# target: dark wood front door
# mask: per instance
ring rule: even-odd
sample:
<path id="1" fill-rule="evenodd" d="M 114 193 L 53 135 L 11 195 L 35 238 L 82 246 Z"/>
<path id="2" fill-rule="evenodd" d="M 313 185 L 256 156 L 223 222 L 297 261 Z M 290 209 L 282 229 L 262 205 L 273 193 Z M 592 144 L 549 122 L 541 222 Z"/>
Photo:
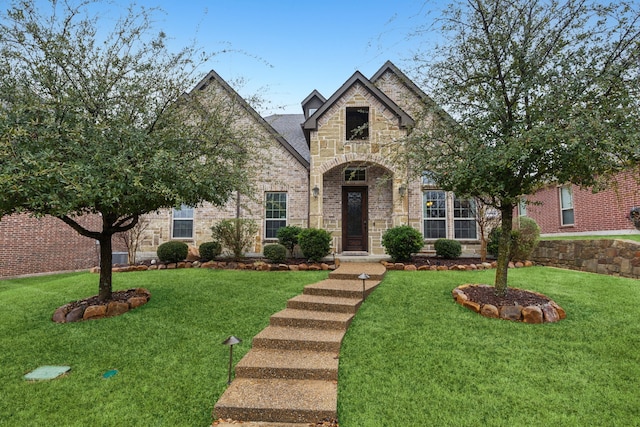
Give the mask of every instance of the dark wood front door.
<path id="1" fill-rule="evenodd" d="M 343 251 L 368 251 L 368 247 L 367 242 L 368 238 L 368 228 L 367 224 L 368 220 L 368 191 L 367 187 L 343 187 L 342 198 L 342 219 L 343 241 Z"/>

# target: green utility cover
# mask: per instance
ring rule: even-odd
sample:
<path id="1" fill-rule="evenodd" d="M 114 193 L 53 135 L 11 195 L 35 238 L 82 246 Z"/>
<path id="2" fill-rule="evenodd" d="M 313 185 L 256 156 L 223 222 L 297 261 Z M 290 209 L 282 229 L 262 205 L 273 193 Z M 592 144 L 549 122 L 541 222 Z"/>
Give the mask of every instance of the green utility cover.
<path id="1" fill-rule="evenodd" d="M 66 373 L 71 370 L 71 366 L 41 366 L 23 376 L 27 380 L 46 380 L 53 379 L 57 377 Z"/>
<path id="2" fill-rule="evenodd" d="M 115 369 L 113 369 L 108 371 L 103 374 L 103 378 L 106 379 L 110 378 L 117 374 L 119 372 Z"/>

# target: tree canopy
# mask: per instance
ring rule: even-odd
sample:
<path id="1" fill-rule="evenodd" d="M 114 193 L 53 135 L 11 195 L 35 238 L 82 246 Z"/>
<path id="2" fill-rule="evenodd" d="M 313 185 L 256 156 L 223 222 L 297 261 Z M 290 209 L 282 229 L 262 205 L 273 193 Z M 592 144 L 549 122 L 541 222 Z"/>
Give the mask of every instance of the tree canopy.
<path id="1" fill-rule="evenodd" d="M 457 195 L 478 197 L 501 212 L 503 230 L 495 284 L 497 293 L 507 292 L 507 260 L 513 211 L 521 196 L 533 193 L 545 184 L 570 182 L 583 186 L 599 186 L 612 174 L 638 163 L 640 159 L 640 8 L 638 4 L 619 2 L 608 4 L 583 0 L 469 0 L 453 2 L 436 23 L 445 41 L 434 50 L 415 57 L 418 70 L 433 97 L 449 116 L 437 111 L 440 118 L 413 132 L 406 145 L 410 164 L 419 173 L 425 171 L 446 190 L 454 191 Z"/>
<path id="2" fill-rule="evenodd" d="M 98 20 L 89 7 L 101 2 L 51 2 L 49 10 L 40 10 L 34 0 L 15 0 L 0 19 L 0 216 L 20 212 L 57 217 L 84 235 L 98 240 L 101 247 L 100 298 L 109 299 L 111 295 L 111 239 L 113 234 L 134 227 L 140 215 L 161 209 L 185 205 L 196 206 L 205 201 L 220 205 L 227 201 L 232 191 L 241 191 L 248 185 L 243 168 L 248 156 L 247 138 L 236 122 L 235 104 L 215 90 L 187 92 L 195 85 L 200 65 L 209 58 L 192 45 L 174 53 L 167 46 L 167 35 L 154 28 L 153 17 L 156 10 L 131 7 L 108 29 L 109 20 Z M 86 230 L 76 219 L 87 214 L 101 215 L 102 229 Z"/>

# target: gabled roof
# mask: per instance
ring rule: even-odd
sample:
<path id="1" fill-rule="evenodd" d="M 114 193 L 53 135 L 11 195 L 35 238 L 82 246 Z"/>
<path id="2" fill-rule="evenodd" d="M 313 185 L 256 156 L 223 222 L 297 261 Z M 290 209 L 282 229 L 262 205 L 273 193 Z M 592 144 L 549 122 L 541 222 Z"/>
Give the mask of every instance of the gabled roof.
<path id="1" fill-rule="evenodd" d="M 314 89 L 311 94 L 308 95 L 301 103 L 303 106 L 313 99 L 316 98 L 322 102 L 322 103 L 326 102 L 326 99 L 321 93 Z"/>
<path id="2" fill-rule="evenodd" d="M 310 160 L 310 151 L 305 138 L 301 125 L 304 121 L 305 118 L 303 114 L 276 114 L 264 118 L 283 138 L 287 140 L 298 153 L 309 162 Z"/>
<path id="3" fill-rule="evenodd" d="M 233 100 L 238 101 L 242 107 L 257 123 L 265 128 L 283 147 L 307 169 L 310 167 L 309 156 L 306 157 L 293 147 L 291 143 L 262 117 L 258 113 L 255 109 L 248 104 L 224 79 L 213 70 L 212 70 L 195 86 L 194 90 L 203 90 L 214 80 L 231 96 Z M 303 117 L 297 122 L 299 127 Z"/>
<path id="4" fill-rule="evenodd" d="M 317 120 L 341 98 L 342 98 L 349 89 L 358 83 L 365 87 L 368 92 L 372 94 L 375 98 L 396 115 L 399 119 L 400 127 L 410 127 L 414 125 L 414 120 L 405 112 L 392 100 L 363 75 L 357 70 L 322 106 L 303 123 L 303 130 L 308 131 L 317 129 Z"/>
<path id="5" fill-rule="evenodd" d="M 414 94 L 423 101 L 424 104 L 431 106 L 440 117 L 446 120 L 453 120 L 449 114 L 438 105 L 435 102 L 435 101 L 424 92 L 396 66 L 389 60 L 371 77 L 371 82 L 375 84 L 385 73 L 389 71 L 396 75 L 405 86 Z"/>

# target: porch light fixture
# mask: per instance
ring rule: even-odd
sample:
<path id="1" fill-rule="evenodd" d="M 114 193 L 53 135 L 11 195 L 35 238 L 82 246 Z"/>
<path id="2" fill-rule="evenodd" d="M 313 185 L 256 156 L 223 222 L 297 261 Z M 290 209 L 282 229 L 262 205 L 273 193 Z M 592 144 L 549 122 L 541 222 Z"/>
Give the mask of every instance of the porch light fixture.
<path id="1" fill-rule="evenodd" d="M 312 190 L 312 194 L 314 198 L 318 198 L 319 194 L 319 190 L 320 191 L 317 185 L 315 186 L 314 186 Z"/>
<path id="2" fill-rule="evenodd" d="M 365 295 L 365 281 L 371 277 L 368 274 L 364 273 L 363 273 L 358 276 L 359 277 L 357 278 L 362 280 L 362 299 L 364 303 Z"/>
<path id="3" fill-rule="evenodd" d="M 230 350 L 229 360 L 228 371 L 228 380 L 227 385 L 231 385 L 232 366 L 233 350 L 233 346 L 242 342 L 242 340 L 234 336 L 231 336 L 222 342 L 223 345 L 225 345 L 229 346 Z"/>
<path id="4" fill-rule="evenodd" d="M 404 198 L 407 192 L 407 188 L 406 184 L 402 184 L 399 188 L 399 194 L 401 198 Z"/>

